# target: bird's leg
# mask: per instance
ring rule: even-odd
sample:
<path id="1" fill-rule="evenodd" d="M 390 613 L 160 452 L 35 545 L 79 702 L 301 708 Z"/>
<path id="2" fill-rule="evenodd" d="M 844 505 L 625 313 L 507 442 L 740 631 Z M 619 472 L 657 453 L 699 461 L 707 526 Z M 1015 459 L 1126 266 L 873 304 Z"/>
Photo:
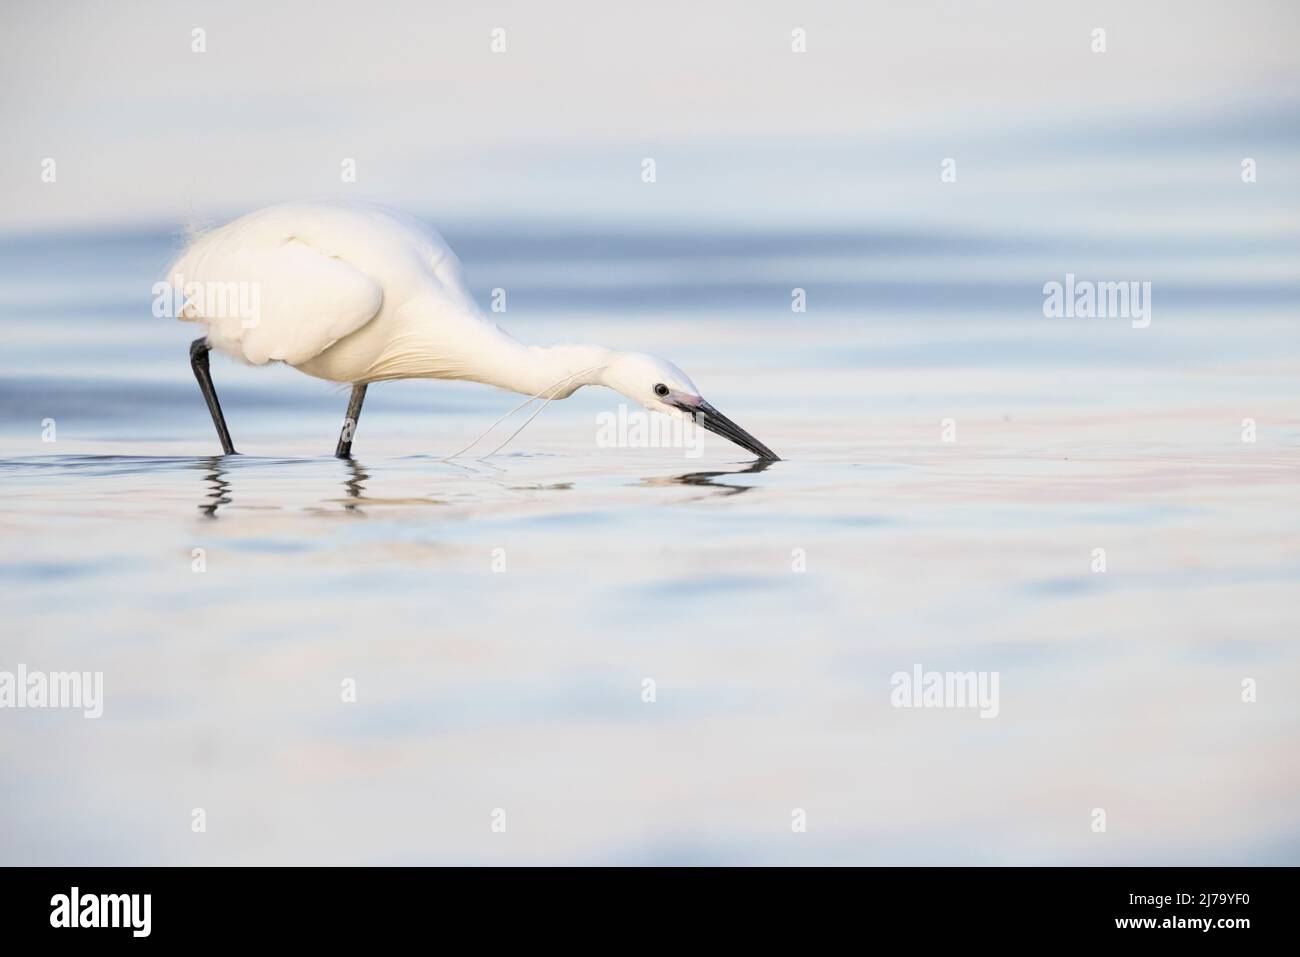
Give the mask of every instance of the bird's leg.
<path id="1" fill-rule="evenodd" d="M 190 349 L 191 365 L 210 412 L 225 454 L 237 454 L 226 425 L 210 373 L 208 355 L 210 348 L 205 337 L 200 337 L 192 342 Z"/>
<path id="2" fill-rule="evenodd" d="M 352 440 L 359 418 L 367 387 L 367 383 L 359 383 L 353 385 L 350 401 L 339 439 L 335 454 L 339 458 L 347 459 L 351 457 L 351 450 Z"/>

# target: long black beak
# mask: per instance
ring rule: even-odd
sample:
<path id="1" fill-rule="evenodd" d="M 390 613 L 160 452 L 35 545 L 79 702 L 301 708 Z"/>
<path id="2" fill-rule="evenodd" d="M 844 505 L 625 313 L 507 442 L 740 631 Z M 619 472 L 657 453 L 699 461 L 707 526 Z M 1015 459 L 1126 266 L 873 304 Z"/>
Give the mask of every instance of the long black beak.
<path id="1" fill-rule="evenodd" d="M 760 459 L 770 461 L 780 461 L 779 456 L 770 449 L 713 407 L 706 401 L 700 400 L 698 405 L 688 405 L 684 403 L 679 406 L 692 415 L 697 424 L 706 429 L 725 438 L 759 457 Z"/>

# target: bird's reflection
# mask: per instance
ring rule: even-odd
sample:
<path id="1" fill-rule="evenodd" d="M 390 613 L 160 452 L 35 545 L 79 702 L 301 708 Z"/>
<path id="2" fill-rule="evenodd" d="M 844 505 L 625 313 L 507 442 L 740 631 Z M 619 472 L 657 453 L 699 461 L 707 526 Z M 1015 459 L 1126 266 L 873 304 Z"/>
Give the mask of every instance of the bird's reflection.
<path id="1" fill-rule="evenodd" d="M 661 487 L 675 485 L 697 486 L 720 490 L 716 494 L 708 493 L 713 497 L 737 495 L 752 490 L 755 486 L 717 481 L 720 477 L 759 473 L 764 471 L 773 465 L 773 460 L 756 460 L 744 468 L 703 472 L 696 472 L 673 476 L 656 476 L 643 479 L 641 485 L 647 487 Z"/>
<path id="2" fill-rule="evenodd" d="M 760 473 L 770 468 L 773 462 L 769 460 L 757 460 L 743 467 L 686 473 L 678 475 L 644 477 L 638 484 L 642 487 L 693 486 L 711 490 L 705 497 L 730 496 L 753 490 L 755 486 L 724 481 L 728 477 Z M 227 456 L 217 455 L 197 459 L 194 466 L 204 472 L 205 495 L 197 507 L 204 517 L 216 519 L 220 509 L 233 502 L 233 486 L 230 480 L 231 471 Z M 346 471 L 342 484 L 347 497 L 336 501 L 348 513 L 363 514 L 361 504 L 445 504 L 442 500 L 431 498 L 392 499 L 370 499 L 365 494 L 371 475 L 359 461 L 349 458 L 342 461 Z M 544 490 L 571 490 L 575 485 L 569 481 L 528 487 Z"/>
<path id="3" fill-rule="evenodd" d="M 225 455 L 221 456 L 210 456 L 199 460 L 198 467 L 206 470 L 205 479 L 208 491 L 205 500 L 197 507 L 205 517 L 215 519 L 218 508 L 230 502 L 231 483 L 225 479 L 228 471 L 224 466 Z"/>
<path id="4" fill-rule="evenodd" d="M 344 461 L 351 476 L 343 483 L 349 498 L 343 503 L 344 510 L 361 514 L 359 503 L 362 499 L 366 481 L 370 479 L 370 475 L 365 471 L 363 466 L 353 458 L 349 457 Z"/>
<path id="5" fill-rule="evenodd" d="M 215 519 L 220 508 L 230 504 L 233 499 L 233 487 L 228 477 L 230 472 L 225 455 L 203 457 L 196 462 L 196 467 L 204 471 L 205 493 L 203 500 L 197 507 L 205 517 Z M 366 482 L 372 477 L 359 462 L 350 458 L 344 461 L 346 476 L 342 484 L 347 497 L 341 501 L 344 511 L 362 514 L 359 506 L 365 499 Z"/>

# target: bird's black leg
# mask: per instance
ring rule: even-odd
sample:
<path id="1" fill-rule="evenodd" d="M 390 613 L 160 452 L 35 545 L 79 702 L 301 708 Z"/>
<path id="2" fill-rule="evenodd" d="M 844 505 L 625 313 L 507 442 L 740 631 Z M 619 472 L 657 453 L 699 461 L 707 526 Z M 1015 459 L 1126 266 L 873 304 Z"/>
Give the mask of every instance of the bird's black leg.
<path id="1" fill-rule="evenodd" d="M 236 454 L 210 374 L 208 354 L 210 350 L 205 336 L 192 341 L 190 349 L 191 365 L 210 412 L 225 454 Z"/>
<path id="2" fill-rule="evenodd" d="M 339 458 L 347 459 L 351 457 L 351 450 L 352 440 L 359 418 L 367 387 L 367 383 L 359 383 L 353 385 L 350 401 L 337 446 L 335 455 Z"/>

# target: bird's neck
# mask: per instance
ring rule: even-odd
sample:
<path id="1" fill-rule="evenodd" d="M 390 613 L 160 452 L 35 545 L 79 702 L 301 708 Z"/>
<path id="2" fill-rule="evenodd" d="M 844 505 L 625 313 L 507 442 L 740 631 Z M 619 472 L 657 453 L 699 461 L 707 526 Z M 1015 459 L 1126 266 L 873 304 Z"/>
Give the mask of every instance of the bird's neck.
<path id="1" fill-rule="evenodd" d="M 441 298 L 429 302 L 417 297 L 401 312 L 406 318 L 401 335 L 388 345 L 379 374 L 368 376 L 371 381 L 386 378 L 433 378 L 471 380 L 531 396 L 539 395 L 565 398 L 584 385 L 601 383 L 604 370 L 617 354 L 612 350 L 592 344 L 525 345 L 472 307 L 451 321 L 439 315 L 447 310 Z"/>
<path id="2" fill-rule="evenodd" d="M 531 346 L 523 344 L 501 331 L 501 338 L 491 343 L 489 352 L 467 378 L 530 396 L 539 394 L 544 397 L 565 398 L 584 385 L 599 384 L 604 370 L 614 354 L 612 350 L 593 344 L 563 344 L 548 346 Z"/>

